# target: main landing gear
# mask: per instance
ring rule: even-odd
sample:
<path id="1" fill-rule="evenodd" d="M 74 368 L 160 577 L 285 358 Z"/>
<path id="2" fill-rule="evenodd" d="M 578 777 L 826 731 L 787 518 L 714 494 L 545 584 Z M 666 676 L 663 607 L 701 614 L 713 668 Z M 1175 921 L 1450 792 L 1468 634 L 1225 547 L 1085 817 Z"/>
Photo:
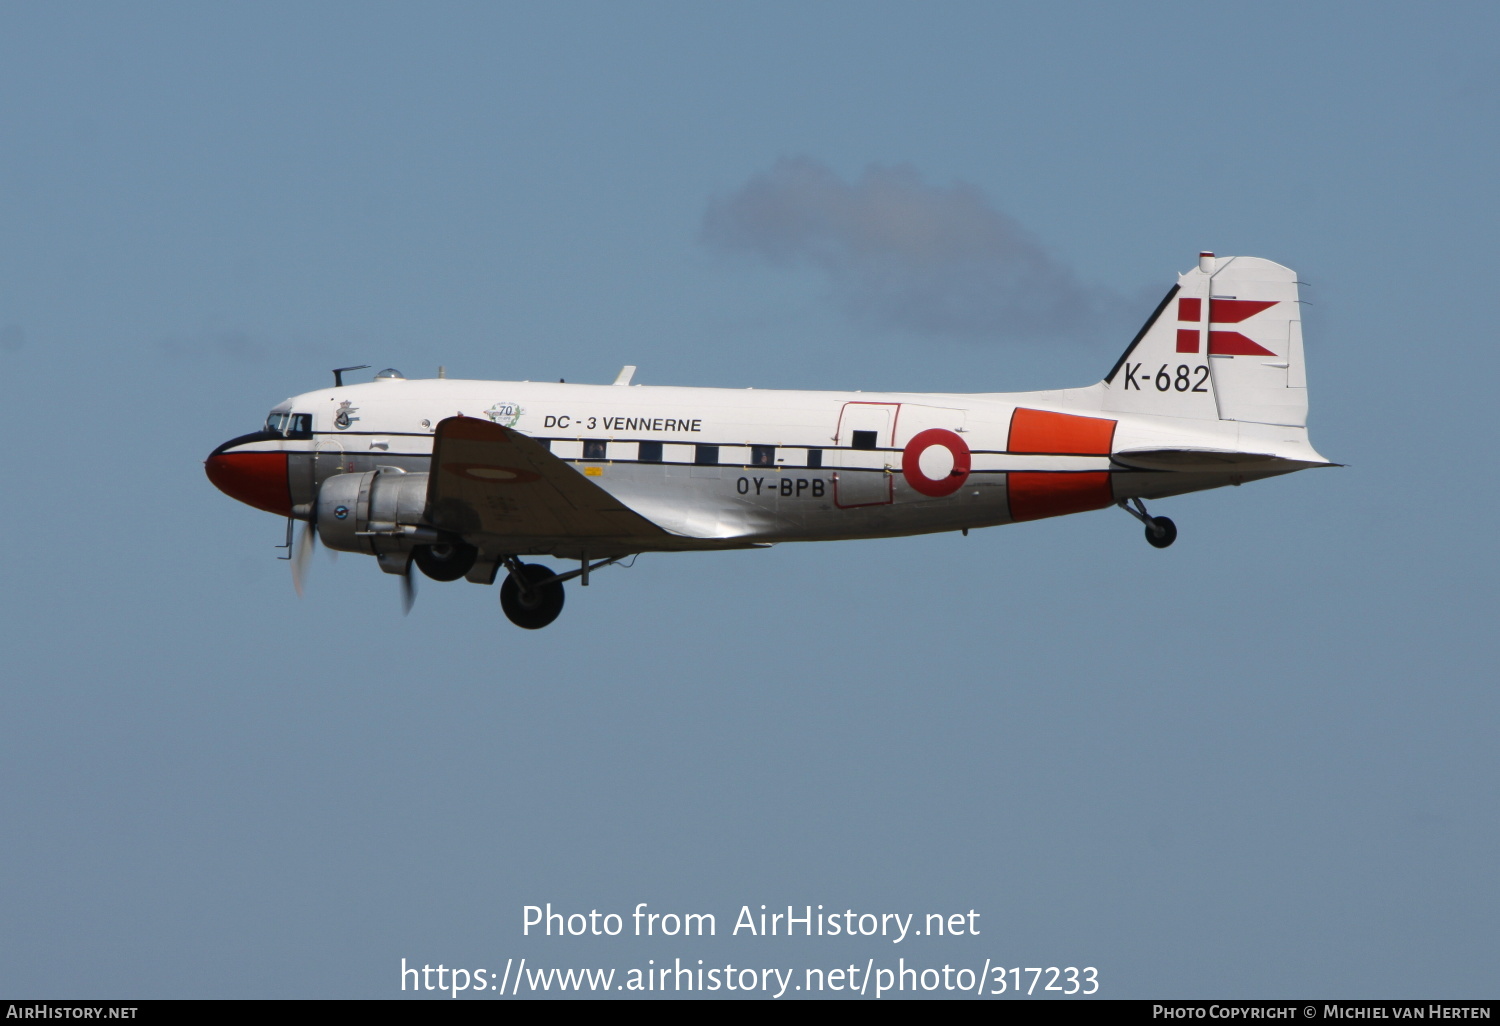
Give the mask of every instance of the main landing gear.
<path id="1" fill-rule="evenodd" d="M 1121 499 L 1116 503 L 1119 507 L 1140 521 L 1145 525 L 1145 536 L 1148 543 L 1157 548 L 1167 548 L 1176 540 L 1177 530 L 1173 521 L 1164 516 L 1152 517 L 1138 497 L 1130 500 Z"/>
<path id="2" fill-rule="evenodd" d="M 540 564 L 522 564 L 511 558 L 505 562 L 509 571 L 500 588 L 500 604 L 507 617 L 518 626 L 527 629 L 539 629 L 552 623 L 562 611 L 565 598 L 564 588 L 551 569 Z"/>
<path id="3" fill-rule="evenodd" d="M 582 585 L 587 585 L 590 572 L 616 562 L 626 557 L 618 556 L 591 563 L 583 559 L 580 569 L 557 575 L 549 568 L 540 564 L 524 564 L 514 557 L 507 557 L 502 561 L 508 573 L 500 588 L 500 604 L 506 616 L 519 627 L 531 630 L 539 629 L 552 623 L 562 611 L 565 599 L 563 583 L 574 578 L 582 577 Z"/>

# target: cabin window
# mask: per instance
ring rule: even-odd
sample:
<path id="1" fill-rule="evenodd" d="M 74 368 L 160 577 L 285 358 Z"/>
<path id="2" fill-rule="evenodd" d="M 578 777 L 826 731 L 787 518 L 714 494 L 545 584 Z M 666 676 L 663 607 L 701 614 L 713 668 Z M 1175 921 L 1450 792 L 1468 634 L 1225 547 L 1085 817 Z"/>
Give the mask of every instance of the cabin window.
<path id="1" fill-rule="evenodd" d="M 716 466 L 719 462 L 719 445 L 704 445 L 700 444 L 695 446 L 695 455 L 694 464 L 700 466 Z"/>
<path id="2" fill-rule="evenodd" d="M 877 448 L 877 432 L 872 430 L 853 430 L 851 448 L 859 450 L 873 450 Z"/>
<path id="3" fill-rule="evenodd" d="M 823 464 L 822 458 L 823 454 L 823 449 L 809 449 L 807 452 L 807 467 L 811 469 L 821 468 Z"/>
<path id="4" fill-rule="evenodd" d="M 663 459 L 663 443 L 659 441 L 641 441 L 639 445 L 639 461 L 644 462 L 660 463 Z"/>
<path id="5" fill-rule="evenodd" d="M 770 467 L 775 465 L 775 446 L 765 445 L 752 445 L 750 464 L 757 467 Z"/>
<path id="6" fill-rule="evenodd" d="M 604 440 L 584 440 L 583 445 L 583 459 L 588 460 L 602 460 L 606 459 L 607 442 Z"/>

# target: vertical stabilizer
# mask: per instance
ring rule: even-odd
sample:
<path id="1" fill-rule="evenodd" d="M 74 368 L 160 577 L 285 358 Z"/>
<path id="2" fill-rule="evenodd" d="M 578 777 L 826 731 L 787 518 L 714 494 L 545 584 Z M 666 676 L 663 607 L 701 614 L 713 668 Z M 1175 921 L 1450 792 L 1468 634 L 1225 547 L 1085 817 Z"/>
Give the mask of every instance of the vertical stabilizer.
<path id="1" fill-rule="evenodd" d="M 1179 276 L 1179 280 L 1104 381 L 1104 409 L 1112 411 L 1305 427 L 1307 404 L 1297 280 L 1293 271 L 1271 261 L 1252 257 L 1217 257 L 1205 252 L 1195 268 Z"/>

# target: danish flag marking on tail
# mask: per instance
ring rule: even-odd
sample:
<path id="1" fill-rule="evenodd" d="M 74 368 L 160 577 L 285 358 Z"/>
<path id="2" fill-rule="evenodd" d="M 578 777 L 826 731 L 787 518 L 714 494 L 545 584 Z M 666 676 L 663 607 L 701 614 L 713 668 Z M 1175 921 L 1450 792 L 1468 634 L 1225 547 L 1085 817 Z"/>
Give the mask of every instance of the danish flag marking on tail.
<path id="1" fill-rule="evenodd" d="M 1209 331 L 1209 355 L 1245 356 L 1276 356 L 1272 352 L 1240 333 L 1231 331 Z"/>
<path id="2" fill-rule="evenodd" d="M 1234 324 L 1239 323 L 1260 312 L 1278 304 L 1278 301 L 1266 301 L 1219 299 L 1210 299 L 1210 319 L 1213 324 Z"/>
<path id="3" fill-rule="evenodd" d="M 1237 324 L 1265 310 L 1277 305 L 1279 301 L 1268 301 L 1225 299 L 1210 299 L 1208 303 L 1211 328 L 1208 333 L 1208 354 L 1224 356 L 1252 355 L 1261 356 L 1277 355 L 1237 331 L 1212 330 L 1212 325 Z M 1199 354 L 1201 343 L 1201 327 L 1178 328 L 1176 336 L 1176 353 Z M 1178 299 L 1178 319 L 1180 323 L 1189 322 L 1201 324 L 1203 300 L 1195 298 Z"/>

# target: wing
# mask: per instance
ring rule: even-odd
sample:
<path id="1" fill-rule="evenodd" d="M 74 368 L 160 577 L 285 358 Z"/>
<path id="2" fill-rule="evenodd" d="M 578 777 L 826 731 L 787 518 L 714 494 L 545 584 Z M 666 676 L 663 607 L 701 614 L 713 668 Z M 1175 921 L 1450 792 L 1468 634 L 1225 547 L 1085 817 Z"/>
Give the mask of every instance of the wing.
<path id="1" fill-rule="evenodd" d="M 425 519 L 435 527 L 472 539 L 475 535 L 534 541 L 544 550 L 551 545 L 594 539 L 619 543 L 660 541 L 670 536 L 551 453 L 545 446 L 517 431 L 476 418 L 451 417 L 436 425 Z"/>

